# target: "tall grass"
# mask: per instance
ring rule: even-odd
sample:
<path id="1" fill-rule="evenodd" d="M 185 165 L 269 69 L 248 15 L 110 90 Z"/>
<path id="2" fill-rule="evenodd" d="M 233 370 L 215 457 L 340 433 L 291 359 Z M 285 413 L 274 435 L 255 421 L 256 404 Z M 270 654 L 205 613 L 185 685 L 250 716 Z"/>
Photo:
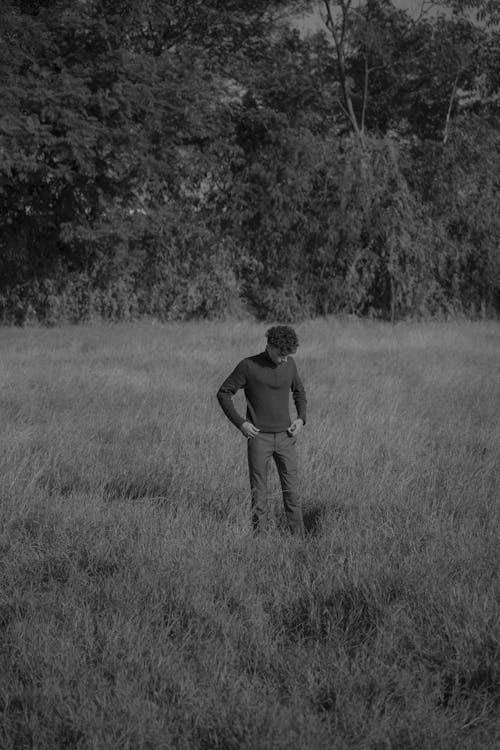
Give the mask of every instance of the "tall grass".
<path id="1" fill-rule="evenodd" d="M 215 400 L 216 389 L 239 359 L 262 348 L 264 328 L 252 323 L 142 324 L 53 329 L 0 330 L 1 361 L 0 484 L 0 748 L 25 748 L 195 748 L 227 750 L 245 748 L 475 749 L 500 747 L 500 589 L 499 584 L 500 328 L 492 323 L 382 325 L 330 319 L 297 326 L 301 345 L 296 358 L 309 394 L 309 421 L 299 440 L 307 540 L 301 543 L 287 534 L 275 472 L 269 478 L 275 521 L 267 538 L 251 538 L 244 438 L 226 421 Z"/>

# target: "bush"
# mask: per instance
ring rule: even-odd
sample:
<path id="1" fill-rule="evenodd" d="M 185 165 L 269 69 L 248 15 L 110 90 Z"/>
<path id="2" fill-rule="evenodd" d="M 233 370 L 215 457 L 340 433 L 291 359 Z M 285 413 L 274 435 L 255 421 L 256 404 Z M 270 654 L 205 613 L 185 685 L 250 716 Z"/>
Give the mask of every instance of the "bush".
<path id="1" fill-rule="evenodd" d="M 297 322 L 311 316 L 314 312 L 314 308 L 299 290 L 297 281 L 293 280 L 277 288 L 256 288 L 251 295 L 250 304 L 257 319 L 275 321 L 285 323 Z"/>

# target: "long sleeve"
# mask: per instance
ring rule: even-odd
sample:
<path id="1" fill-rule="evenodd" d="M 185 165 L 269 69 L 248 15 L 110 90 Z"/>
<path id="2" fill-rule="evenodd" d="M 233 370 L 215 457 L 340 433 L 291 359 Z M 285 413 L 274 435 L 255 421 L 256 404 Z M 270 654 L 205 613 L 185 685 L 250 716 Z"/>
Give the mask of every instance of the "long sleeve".
<path id="1" fill-rule="evenodd" d="M 307 400 L 304 386 L 298 374 L 297 369 L 294 362 L 295 370 L 291 387 L 293 398 L 297 412 L 297 417 L 302 419 L 303 423 L 306 424 L 306 418 Z"/>
<path id="2" fill-rule="evenodd" d="M 222 409 L 230 421 L 239 429 L 245 420 L 236 410 L 233 403 L 232 398 L 238 390 L 245 387 L 247 380 L 247 368 L 246 363 L 243 359 L 223 383 L 217 393 L 217 398 Z"/>

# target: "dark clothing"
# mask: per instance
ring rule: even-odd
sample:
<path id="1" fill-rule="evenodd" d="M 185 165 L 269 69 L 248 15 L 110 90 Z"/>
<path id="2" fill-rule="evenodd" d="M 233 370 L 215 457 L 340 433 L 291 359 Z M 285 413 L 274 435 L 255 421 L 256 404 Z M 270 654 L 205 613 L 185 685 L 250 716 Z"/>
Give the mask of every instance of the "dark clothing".
<path id="1" fill-rule="evenodd" d="M 284 507 L 292 534 L 304 538 L 304 526 L 300 498 L 298 492 L 298 467 L 297 454 L 295 444 L 297 439 L 286 432 L 270 433 L 262 432 L 248 441 L 248 460 L 252 500 L 252 523 L 255 534 L 261 533 L 266 531 L 268 525 L 267 468 L 269 460 L 273 458 L 277 467 L 282 489 Z"/>
<path id="2" fill-rule="evenodd" d="M 277 467 L 282 489 L 284 505 L 291 531 L 300 537 L 304 537 L 304 528 L 300 498 L 298 492 L 298 465 L 295 436 L 289 435 L 287 431 L 291 423 L 289 411 L 289 395 L 291 391 L 299 419 L 306 423 L 306 395 L 293 358 L 288 357 L 286 362 L 276 365 L 267 353 L 262 353 L 242 360 L 222 385 L 216 395 L 226 415 L 236 427 L 240 428 L 244 421 L 249 421 L 261 431 L 256 436 L 248 440 L 248 461 L 252 499 L 252 522 L 255 533 L 266 531 L 268 518 L 267 479 L 268 462 L 273 458 Z M 232 398 L 240 388 L 244 389 L 247 402 L 246 419 L 239 415 L 234 406 Z"/>
<path id="3" fill-rule="evenodd" d="M 261 432 L 270 433 L 286 432 L 291 423 L 289 411 L 289 394 L 291 390 L 297 413 L 299 418 L 306 422 L 306 395 L 293 358 L 289 356 L 285 363 L 276 365 L 265 351 L 242 360 L 221 386 L 217 394 L 218 400 L 227 417 L 239 429 L 245 420 L 252 422 Z M 231 398 L 243 387 L 247 401 L 246 419 L 237 413 Z"/>

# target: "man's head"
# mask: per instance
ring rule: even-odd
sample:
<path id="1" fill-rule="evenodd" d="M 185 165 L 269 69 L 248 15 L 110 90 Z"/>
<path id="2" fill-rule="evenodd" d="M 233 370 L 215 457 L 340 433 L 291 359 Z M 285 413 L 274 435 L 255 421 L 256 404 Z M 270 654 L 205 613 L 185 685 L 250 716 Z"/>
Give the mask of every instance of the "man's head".
<path id="1" fill-rule="evenodd" d="M 297 336 L 293 328 L 284 325 L 280 326 L 275 326 L 269 329 L 266 333 L 267 341 L 267 345 L 266 349 L 270 357 L 275 364 L 281 364 L 287 361 L 288 355 L 295 353 L 299 344 Z"/>

